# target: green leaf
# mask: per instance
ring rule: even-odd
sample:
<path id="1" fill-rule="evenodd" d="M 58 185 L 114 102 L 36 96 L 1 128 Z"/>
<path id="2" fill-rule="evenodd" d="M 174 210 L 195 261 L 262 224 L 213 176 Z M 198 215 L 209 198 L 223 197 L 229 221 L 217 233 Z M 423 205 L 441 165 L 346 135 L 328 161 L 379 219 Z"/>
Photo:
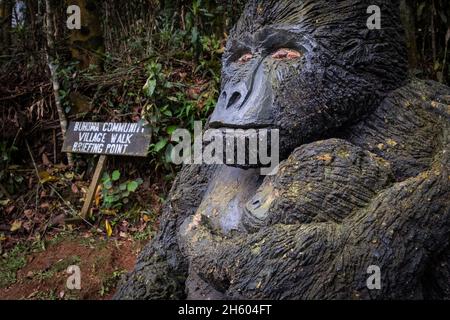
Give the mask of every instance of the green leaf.
<path id="1" fill-rule="evenodd" d="M 130 192 L 135 192 L 139 186 L 137 182 L 135 181 L 130 181 L 127 186 L 127 190 Z"/>
<path id="2" fill-rule="evenodd" d="M 116 170 L 112 173 L 112 180 L 115 181 L 119 180 L 120 178 L 120 171 Z"/>
<path id="3" fill-rule="evenodd" d="M 168 140 L 164 138 L 165 139 L 162 139 L 157 143 L 154 145 L 153 149 L 155 152 L 159 152 L 160 151 L 167 145 L 168 141 Z"/>
<path id="4" fill-rule="evenodd" d="M 165 116 L 172 117 L 172 115 L 173 115 L 171 111 L 166 109 L 167 110 L 163 110 L 162 112 Z"/>
<path id="5" fill-rule="evenodd" d="M 193 27 L 191 35 L 191 43 L 195 45 L 199 39 L 199 33 L 197 27 Z"/>
<path id="6" fill-rule="evenodd" d="M 178 127 L 179 126 L 173 125 L 172 125 L 168 127 L 167 128 L 166 130 L 167 134 L 171 135 Z"/>
<path id="7" fill-rule="evenodd" d="M 103 172 L 102 181 L 104 182 L 108 180 L 110 180 L 110 178 L 109 174 L 105 172 L 104 174 Z"/>
<path id="8" fill-rule="evenodd" d="M 105 188 L 106 189 L 108 190 L 112 188 L 112 181 L 110 180 L 108 180 L 103 183 Z"/>
<path id="9" fill-rule="evenodd" d="M 127 183 L 121 183 L 119 187 L 120 191 L 123 191 L 127 189 Z"/>
<path id="10" fill-rule="evenodd" d="M 156 80 L 154 79 L 149 78 L 143 88 L 144 94 L 148 97 L 152 97 L 155 91 L 156 87 Z"/>
<path id="11" fill-rule="evenodd" d="M 109 204 L 113 203 L 114 201 L 114 196 L 110 195 L 106 195 L 104 198 L 104 203 L 108 205 Z"/>

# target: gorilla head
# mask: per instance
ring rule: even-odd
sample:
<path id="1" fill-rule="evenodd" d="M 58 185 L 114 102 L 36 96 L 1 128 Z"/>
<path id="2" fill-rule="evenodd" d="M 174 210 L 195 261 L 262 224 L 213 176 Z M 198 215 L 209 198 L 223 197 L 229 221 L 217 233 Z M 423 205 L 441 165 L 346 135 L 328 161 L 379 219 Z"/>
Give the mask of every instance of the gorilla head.
<path id="1" fill-rule="evenodd" d="M 268 1 L 252 0 L 247 5 L 239 21 L 230 34 L 223 59 L 222 88 L 218 103 L 209 123 L 212 128 L 275 128 L 280 130 L 280 154 L 283 159 L 298 146 L 330 135 L 344 125 L 358 120 L 372 110 L 388 92 L 403 85 L 407 77 L 406 51 L 399 26 L 398 1 L 366 0 L 272 0 Z M 366 23 L 372 13 L 367 13 L 368 7 L 375 4 L 381 8 L 381 30 L 369 30 Z"/>

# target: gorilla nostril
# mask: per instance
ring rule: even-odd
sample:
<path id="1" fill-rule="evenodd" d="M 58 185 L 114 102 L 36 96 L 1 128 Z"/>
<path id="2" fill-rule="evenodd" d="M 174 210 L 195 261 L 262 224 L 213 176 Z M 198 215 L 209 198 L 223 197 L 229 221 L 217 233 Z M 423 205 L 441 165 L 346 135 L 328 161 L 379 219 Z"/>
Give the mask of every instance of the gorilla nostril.
<path id="1" fill-rule="evenodd" d="M 234 92 L 230 98 L 229 100 L 226 108 L 228 108 L 232 106 L 237 102 L 240 100 L 241 96 L 242 95 L 238 92 Z"/>
<path id="2" fill-rule="evenodd" d="M 261 203 L 260 199 L 257 199 L 253 201 L 252 204 L 255 208 L 258 208 L 259 207 Z"/>

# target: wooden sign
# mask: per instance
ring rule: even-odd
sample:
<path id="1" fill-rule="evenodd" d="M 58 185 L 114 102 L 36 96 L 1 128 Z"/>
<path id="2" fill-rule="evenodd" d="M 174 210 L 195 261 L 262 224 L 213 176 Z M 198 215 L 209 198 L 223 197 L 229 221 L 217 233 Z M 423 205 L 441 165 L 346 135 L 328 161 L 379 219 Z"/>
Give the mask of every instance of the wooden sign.
<path id="1" fill-rule="evenodd" d="M 103 123 L 97 122 L 71 122 L 68 128 L 64 142 L 62 151 L 69 153 L 99 154 L 106 155 L 139 156 L 143 157 L 147 156 L 151 136 L 150 129 L 141 123 L 117 123 L 107 122 Z"/>
<path id="2" fill-rule="evenodd" d="M 147 156 L 149 146 L 151 139 L 151 133 L 149 128 L 144 126 L 143 122 L 135 123 L 117 123 L 107 122 L 103 123 L 97 122 L 71 122 L 67 131 L 62 150 L 63 152 L 72 153 L 95 154 L 100 154 L 100 156 L 81 212 L 81 216 L 84 220 L 89 212 L 98 184 L 107 161 L 107 155 L 126 156 L 138 156 L 143 157 Z"/>

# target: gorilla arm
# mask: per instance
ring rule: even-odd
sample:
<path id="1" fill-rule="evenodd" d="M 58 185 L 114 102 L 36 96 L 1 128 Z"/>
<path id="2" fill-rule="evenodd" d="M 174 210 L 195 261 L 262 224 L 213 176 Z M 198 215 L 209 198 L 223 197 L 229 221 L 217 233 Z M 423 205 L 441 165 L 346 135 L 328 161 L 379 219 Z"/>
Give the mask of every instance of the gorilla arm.
<path id="1" fill-rule="evenodd" d="M 449 163 L 447 154 L 441 152 L 430 169 L 416 176 L 392 185 L 377 193 L 365 207 L 356 209 L 340 222 L 315 222 L 307 224 L 276 224 L 263 227 L 253 234 L 240 234 L 230 239 L 210 232 L 200 215 L 189 217 L 181 228 L 180 242 L 190 259 L 191 268 L 203 279 L 231 298 L 270 299 L 332 299 L 420 298 L 423 293 L 422 284 L 425 279 L 416 276 L 425 273 L 431 261 L 449 245 L 450 217 L 449 207 L 450 191 Z M 381 268 L 381 290 L 367 290 L 366 281 L 369 276 L 367 269 L 372 264 Z"/>

